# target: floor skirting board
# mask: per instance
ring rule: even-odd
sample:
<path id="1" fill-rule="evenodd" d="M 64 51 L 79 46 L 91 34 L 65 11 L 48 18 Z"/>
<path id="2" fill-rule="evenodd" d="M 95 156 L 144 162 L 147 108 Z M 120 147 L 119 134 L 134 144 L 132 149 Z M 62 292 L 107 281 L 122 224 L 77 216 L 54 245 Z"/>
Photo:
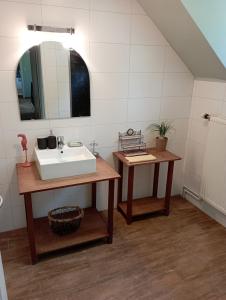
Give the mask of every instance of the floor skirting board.
<path id="1" fill-rule="evenodd" d="M 196 197 L 190 193 L 184 192 L 186 193 L 183 193 L 184 198 L 186 199 L 202 211 L 219 223 L 225 227 L 226 227 L 226 216 L 222 213 L 213 207 L 204 200 L 201 199 Z"/>

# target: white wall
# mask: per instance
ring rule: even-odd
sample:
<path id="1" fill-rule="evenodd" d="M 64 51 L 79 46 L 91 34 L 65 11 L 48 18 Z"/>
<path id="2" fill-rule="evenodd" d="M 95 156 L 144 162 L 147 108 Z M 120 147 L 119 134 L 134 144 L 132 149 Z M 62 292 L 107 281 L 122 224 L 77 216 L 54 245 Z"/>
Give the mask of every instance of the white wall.
<path id="1" fill-rule="evenodd" d="M 216 115 L 221 117 L 226 118 L 226 83 L 222 81 L 222 82 L 210 80 L 195 80 L 192 101 L 191 116 L 190 120 L 188 137 L 186 150 L 185 171 L 185 176 L 184 185 L 199 195 L 201 190 L 201 184 L 205 149 L 207 140 L 208 128 L 208 121 L 201 118 L 204 113 L 208 113 L 212 115 Z M 201 209 L 215 219 L 226 226 L 226 217 L 206 203 L 205 201 L 196 201 L 189 197 L 187 198 Z"/>
<path id="2" fill-rule="evenodd" d="M 3 266 L 2 262 L 1 253 L 0 254 L 0 300 L 7 300 L 8 298 L 6 288 L 5 279 Z"/>
<path id="3" fill-rule="evenodd" d="M 208 129 L 208 121 L 200 117 L 205 113 L 226 117 L 226 83 L 224 82 L 211 81 L 195 80 L 192 102 L 191 115 L 187 145 L 186 160 L 185 168 L 186 170 L 185 181 L 185 185 L 192 189 L 194 192 L 199 194 L 201 186 L 201 180 L 204 155 L 206 145 Z"/>
<path id="4" fill-rule="evenodd" d="M 185 146 L 193 85 L 193 78 L 191 74 L 174 52 L 149 18 L 134 0 L 44 0 L 0 1 L 0 143 L 0 192 L 5 198 L 5 204 L 0 213 L 0 232 L 20 227 L 25 225 L 25 218 L 23 198 L 18 195 L 15 167 L 15 163 L 21 160 L 22 153 L 16 136 L 20 131 L 27 134 L 30 146 L 30 157 L 35 140 L 38 135 L 48 134 L 50 127 L 56 135 L 64 135 L 66 140 L 77 139 L 88 145 L 94 138 L 99 143 L 99 153 L 113 165 L 112 151 L 117 149 L 118 131 L 123 131 L 131 127 L 144 130 L 145 136 L 148 143 L 153 143 L 153 138 L 147 127 L 154 121 L 161 119 L 174 120 L 175 131 L 170 138 L 169 148 L 184 157 Z M 46 40 L 50 38 L 73 43 L 74 48 L 81 54 L 87 63 L 91 77 L 91 103 L 92 117 L 61 120 L 21 122 L 19 118 L 15 81 L 15 72 L 16 66 L 22 53 L 37 40 Z M 83 186 L 80 187 L 35 194 L 33 203 L 35 215 L 43 215 L 51 208 L 63 203 L 74 203 L 75 200 L 84 206 L 90 201 L 84 201 L 90 190 Z M 27 33 L 25 26 L 30 23 L 58 26 L 72 26 L 76 28 L 76 33 L 72 38 L 51 34 Z M 136 195 L 141 195 L 149 193 L 151 170 L 144 167 L 136 170 L 137 177 L 136 182 Z M 177 162 L 175 172 L 174 193 L 181 192 L 183 177 L 182 168 L 183 162 Z M 102 184 L 98 189 L 98 209 L 106 209 L 106 185 Z M 163 191 L 165 177 L 162 175 L 161 186 Z"/>

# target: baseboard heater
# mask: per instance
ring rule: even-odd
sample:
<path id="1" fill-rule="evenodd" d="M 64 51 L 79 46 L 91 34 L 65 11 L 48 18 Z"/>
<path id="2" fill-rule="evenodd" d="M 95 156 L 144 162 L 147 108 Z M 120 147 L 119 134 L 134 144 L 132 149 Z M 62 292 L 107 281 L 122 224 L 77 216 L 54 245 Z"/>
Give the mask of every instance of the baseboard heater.
<path id="1" fill-rule="evenodd" d="M 185 186 L 183 186 L 183 191 L 182 195 L 185 199 L 186 195 L 186 194 L 190 196 L 194 199 L 199 201 L 203 200 L 202 199 L 200 195 L 194 192 L 189 188 Z"/>

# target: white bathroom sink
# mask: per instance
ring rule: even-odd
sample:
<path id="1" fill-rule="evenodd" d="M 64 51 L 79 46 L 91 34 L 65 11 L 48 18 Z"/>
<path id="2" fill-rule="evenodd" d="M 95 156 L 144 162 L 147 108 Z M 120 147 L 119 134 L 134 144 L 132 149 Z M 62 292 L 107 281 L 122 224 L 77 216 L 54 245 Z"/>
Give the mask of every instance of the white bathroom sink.
<path id="1" fill-rule="evenodd" d="M 96 172 L 96 159 L 94 155 L 84 146 L 71 148 L 65 145 L 62 149 L 52 149 L 40 150 L 37 148 L 35 148 L 35 156 L 36 164 L 40 174 L 42 180 L 45 180 L 57 178 L 66 177 L 84 174 Z"/>

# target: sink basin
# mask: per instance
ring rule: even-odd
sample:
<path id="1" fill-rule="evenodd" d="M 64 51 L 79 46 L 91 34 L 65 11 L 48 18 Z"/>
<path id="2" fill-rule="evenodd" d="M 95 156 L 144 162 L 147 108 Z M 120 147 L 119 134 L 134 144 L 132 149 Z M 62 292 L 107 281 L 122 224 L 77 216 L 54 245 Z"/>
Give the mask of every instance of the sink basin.
<path id="1" fill-rule="evenodd" d="M 42 180 L 45 180 L 57 178 L 66 177 L 84 174 L 96 172 L 96 159 L 94 155 L 84 146 L 71 148 L 66 145 L 61 149 L 52 149 L 40 150 L 37 148 L 35 148 L 35 156 L 36 164 L 40 174 Z"/>

